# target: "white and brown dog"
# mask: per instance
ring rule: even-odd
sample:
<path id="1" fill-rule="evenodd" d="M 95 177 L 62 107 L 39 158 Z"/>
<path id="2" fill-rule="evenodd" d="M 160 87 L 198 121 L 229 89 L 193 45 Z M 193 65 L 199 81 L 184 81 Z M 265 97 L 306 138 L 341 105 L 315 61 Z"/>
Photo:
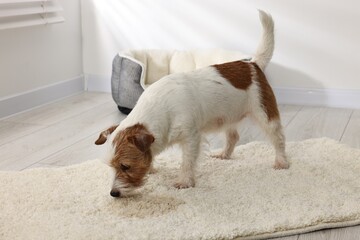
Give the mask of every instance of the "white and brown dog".
<path id="1" fill-rule="evenodd" d="M 136 188 L 142 185 L 146 174 L 152 169 L 152 161 L 155 156 L 171 145 L 178 144 L 182 147 L 183 157 L 179 177 L 175 184 L 176 188 L 186 188 L 195 186 L 194 166 L 199 155 L 202 134 L 223 129 L 226 133 L 227 139 L 226 145 L 222 153 L 216 156 L 222 159 L 226 159 L 230 157 L 239 138 L 236 125 L 244 118 L 248 116 L 255 120 L 268 135 L 276 151 L 274 169 L 285 169 L 289 167 L 285 154 L 285 141 L 275 97 L 263 71 L 272 57 L 274 46 L 274 24 L 271 16 L 261 10 L 259 14 L 263 29 L 262 38 L 255 55 L 250 62 L 238 61 L 214 65 L 193 71 L 184 73 L 171 74 L 157 81 L 144 91 L 131 113 L 117 126 L 113 126 L 101 133 L 95 144 L 102 144 L 109 140 L 111 149 L 109 158 L 110 164 L 115 169 L 115 178 L 110 195 L 114 197 L 124 196 Z"/>

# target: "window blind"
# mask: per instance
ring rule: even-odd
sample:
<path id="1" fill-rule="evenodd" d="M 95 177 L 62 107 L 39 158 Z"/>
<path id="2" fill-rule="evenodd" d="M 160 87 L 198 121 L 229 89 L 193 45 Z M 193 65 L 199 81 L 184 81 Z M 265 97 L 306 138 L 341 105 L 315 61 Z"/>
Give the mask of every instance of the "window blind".
<path id="1" fill-rule="evenodd" d="M 23 27 L 46 24 L 63 22 L 64 18 L 58 13 L 63 10 L 58 1 L 54 0 L 0 0 L 0 30 L 7 29 Z"/>

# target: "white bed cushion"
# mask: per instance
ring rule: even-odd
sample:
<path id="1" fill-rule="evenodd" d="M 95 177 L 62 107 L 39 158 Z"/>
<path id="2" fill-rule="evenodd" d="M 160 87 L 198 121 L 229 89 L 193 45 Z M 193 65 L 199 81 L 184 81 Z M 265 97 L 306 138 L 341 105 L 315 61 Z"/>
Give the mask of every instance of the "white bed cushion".
<path id="1" fill-rule="evenodd" d="M 142 71 L 140 82 L 141 85 L 144 89 L 151 84 L 165 76 L 174 73 L 190 71 L 210 65 L 233 61 L 249 58 L 249 56 L 237 51 L 231 51 L 218 49 L 186 51 L 172 50 L 148 50 L 127 50 L 118 54 L 122 57 L 128 58 L 138 63 L 142 66 Z"/>

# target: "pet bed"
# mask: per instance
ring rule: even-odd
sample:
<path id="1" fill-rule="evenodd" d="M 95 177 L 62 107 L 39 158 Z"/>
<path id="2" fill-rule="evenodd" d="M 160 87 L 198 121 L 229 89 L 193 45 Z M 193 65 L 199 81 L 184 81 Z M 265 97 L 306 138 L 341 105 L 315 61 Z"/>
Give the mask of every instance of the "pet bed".
<path id="1" fill-rule="evenodd" d="M 190 51 L 168 50 L 127 50 L 120 53 L 115 56 L 113 61 L 111 82 L 112 96 L 120 111 L 127 114 L 133 109 L 138 99 L 146 87 L 167 75 L 174 73 L 190 71 L 207 66 L 231 61 L 251 59 L 246 55 L 240 52 L 218 49 L 212 50 L 198 50 Z"/>

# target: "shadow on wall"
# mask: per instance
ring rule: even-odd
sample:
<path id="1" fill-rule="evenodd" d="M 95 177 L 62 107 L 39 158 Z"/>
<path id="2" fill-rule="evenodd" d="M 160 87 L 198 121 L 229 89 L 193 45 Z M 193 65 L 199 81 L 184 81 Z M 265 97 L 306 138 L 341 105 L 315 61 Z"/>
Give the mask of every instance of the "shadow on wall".
<path id="1" fill-rule="evenodd" d="M 324 105 L 328 105 L 330 100 L 327 91 L 323 90 L 324 86 L 321 82 L 315 79 L 309 75 L 301 71 L 294 69 L 275 63 L 270 63 L 266 70 L 267 75 L 270 85 L 272 86 L 278 102 L 280 104 L 292 104 L 317 105 L 319 104 Z M 306 87 L 297 88 L 292 87 L 298 85 L 304 86 Z M 277 85 L 283 86 L 285 87 L 277 87 Z"/>

